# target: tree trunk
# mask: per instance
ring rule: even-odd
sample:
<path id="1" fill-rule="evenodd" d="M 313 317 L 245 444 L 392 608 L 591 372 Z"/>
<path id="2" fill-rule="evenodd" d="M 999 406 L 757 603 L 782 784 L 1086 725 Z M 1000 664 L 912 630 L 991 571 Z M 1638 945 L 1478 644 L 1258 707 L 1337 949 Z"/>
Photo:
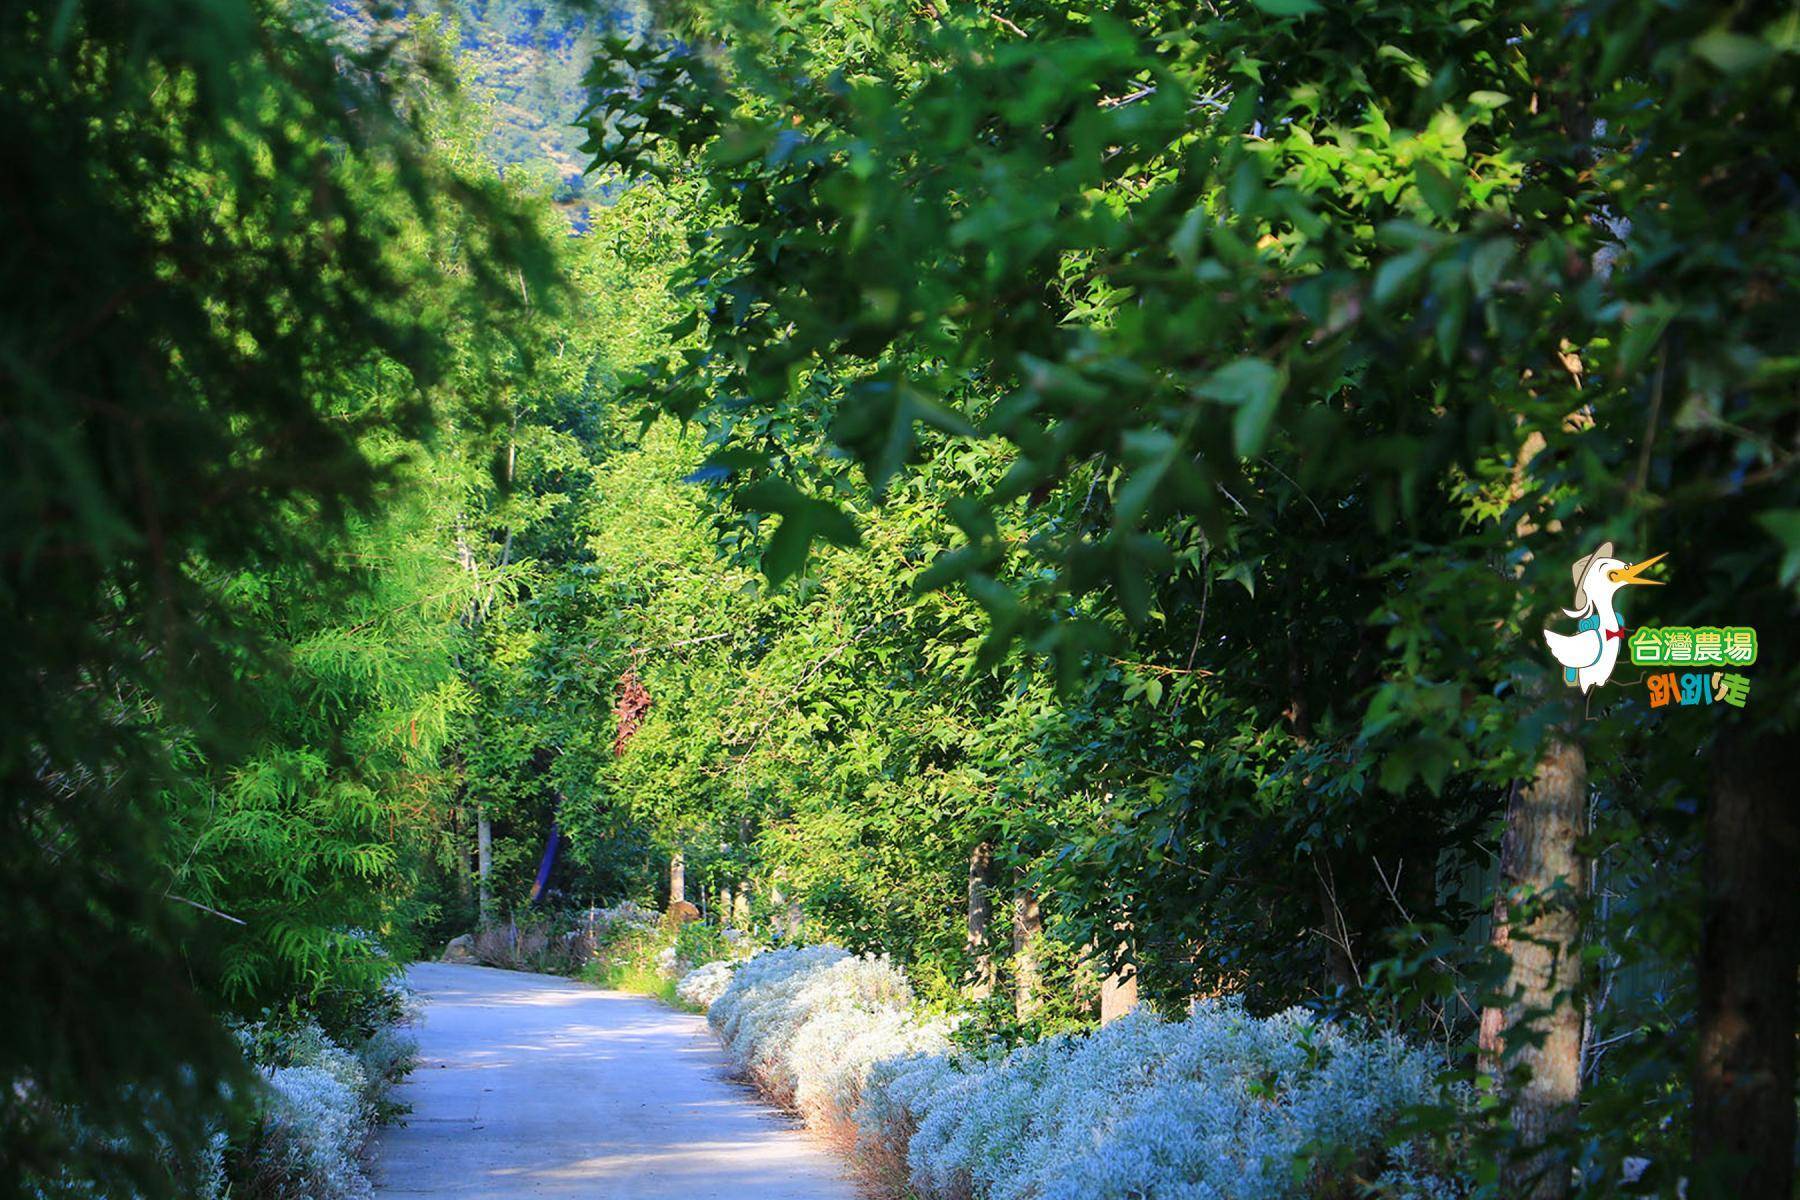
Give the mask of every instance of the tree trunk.
<path id="1" fill-rule="evenodd" d="M 996 880 L 992 843 L 982 840 L 971 851 L 968 875 L 967 906 L 967 949 L 972 962 L 971 997 L 984 999 L 992 995 L 997 982 L 997 966 L 993 952 L 991 927 L 992 919 L 992 894 Z"/>
<path id="2" fill-rule="evenodd" d="M 747 879 L 739 883 L 735 892 L 731 909 L 729 915 L 732 926 L 741 930 L 748 930 L 751 926 L 751 885 Z"/>
<path id="3" fill-rule="evenodd" d="M 1790 1200 L 1794 1188 L 1796 971 L 1800 958 L 1800 889 L 1793 876 L 1800 857 L 1800 810 L 1791 791 L 1800 763 L 1791 737 L 1720 737 L 1705 835 L 1703 927 L 1699 964 L 1698 1054 L 1694 1078 L 1694 1179 L 1715 1182 L 1706 1194 L 1754 1200 Z"/>
<path id="4" fill-rule="evenodd" d="M 798 902 L 784 893 L 779 884 L 773 884 L 771 890 L 770 900 L 772 911 L 772 927 L 782 937 L 792 939 L 798 937 L 801 929 L 802 917 Z"/>
<path id="5" fill-rule="evenodd" d="M 1100 1019 L 1102 1024 L 1108 1024 L 1133 1010 L 1138 1005 L 1138 982 L 1135 965 L 1123 965 L 1103 978 L 1100 994 Z"/>
<path id="6" fill-rule="evenodd" d="M 1021 886 L 1015 895 L 1012 944 L 1013 952 L 1016 1016 L 1023 1021 L 1034 1014 L 1040 1005 L 1042 986 L 1037 940 L 1044 927 L 1038 898 L 1032 889 Z"/>
<path id="7" fill-rule="evenodd" d="M 1585 751 L 1564 731 L 1557 731 L 1546 749 L 1528 787 L 1515 786 L 1509 798 L 1492 943 L 1510 958 L 1506 1007 L 1483 1010 L 1479 1042 L 1485 1070 L 1520 1070 L 1525 1077 L 1511 1094 L 1511 1115 L 1520 1145 L 1503 1169 L 1503 1194 L 1522 1200 L 1557 1200 L 1570 1190 L 1570 1162 L 1564 1148 L 1551 1144 L 1574 1120 L 1579 1093 L 1583 1009 L 1580 996 L 1579 903 L 1588 874 L 1577 847 L 1587 822 Z M 1508 897 L 1531 901 L 1518 924 L 1509 920 Z M 1565 890 L 1538 901 L 1559 886 Z"/>
<path id="8" fill-rule="evenodd" d="M 492 865 L 492 827 L 485 803 L 477 803 L 477 863 L 479 922 L 484 923 L 491 919 L 493 903 L 490 881 Z"/>
<path id="9" fill-rule="evenodd" d="M 669 867 L 669 897 L 668 902 L 670 906 L 686 900 L 685 887 L 685 860 L 684 851 L 678 848 L 671 853 Z"/>
<path id="10" fill-rule="evenodd" d="M 477 823 L 478 923 L 485 923 L 492 918 L 493 901 L 490 883 L 492 860 L 492 827 L 485 803 L 477 802 Z M 471 631 L 478 634 L 483 623 L 487 606 L 479 592 L 479 571 L 474 552 L 468 541 L 459 515 L 455 538 L 456 551 L 459 563 L 477 584 L 477 589 L 471 598 L 464 622 Z M 512 419 L 512 436 L 509 442 L 505 479 L 509 491 L 514 479 L 516 464 L 516 435 L 519 412 L 514 404 Z M 507 528 L 499 566 L 502 571 L 509 565 L 513 539 L 511 524 Z M 459 655 L 456 660 L 457 669 L 462 670 L 463 665 Z"/>

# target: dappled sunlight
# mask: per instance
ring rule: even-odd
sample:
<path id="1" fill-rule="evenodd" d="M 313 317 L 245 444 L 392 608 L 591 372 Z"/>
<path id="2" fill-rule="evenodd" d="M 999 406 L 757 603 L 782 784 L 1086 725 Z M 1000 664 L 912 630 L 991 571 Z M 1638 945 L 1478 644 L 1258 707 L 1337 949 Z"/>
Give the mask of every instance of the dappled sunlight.
<path id="1" fill-rule="evenodd" d="M 398 1196 L 447 1194 L 479 1200 L 512 1200 L 526 1190 L 533 1197 L 633 1197 L 849 1200 L 852 1194 L 830 1159 L 791 1119 L 768 1108 L 728 1076 L 726 1059 L 699 1017 L 668 1010 L 641 997 L 599 991 L 556 978 L 434 964 L 413 968 L 414 981 L 427 991 L 428 1005 L 420 1032 L 424 1063 L 400 1092 L 413 1115 L 379 1139 L 380 1191 Z"/>

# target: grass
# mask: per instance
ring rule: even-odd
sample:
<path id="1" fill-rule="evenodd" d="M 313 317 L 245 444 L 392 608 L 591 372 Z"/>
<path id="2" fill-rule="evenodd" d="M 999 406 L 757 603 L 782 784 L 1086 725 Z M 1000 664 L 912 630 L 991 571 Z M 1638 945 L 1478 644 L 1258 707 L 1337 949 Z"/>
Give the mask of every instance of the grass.
<path id="1" fill-rule="evenodd" d="M 652 998 L 680 1011 L 699 1014 L 705 1012 L 704 1008 L 685 1002 L 676 994 L 676 981 L 666 978 L 654 969 L 631 963 L 608 966 L 591 962 L 580 974 L 584 981 L 605 989 L 624 991 Z"/>

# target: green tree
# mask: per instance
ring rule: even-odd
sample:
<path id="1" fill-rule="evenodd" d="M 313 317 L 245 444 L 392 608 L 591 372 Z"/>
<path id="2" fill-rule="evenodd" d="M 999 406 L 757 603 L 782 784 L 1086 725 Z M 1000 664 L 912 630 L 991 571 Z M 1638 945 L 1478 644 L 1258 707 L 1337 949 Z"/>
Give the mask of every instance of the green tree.
<path id="1" fill-rule="evenodd" d="M 9 462 L 0 604 L 15 635 L 4 650 L 4 866 L 10 911 L 1 947 L 9 1017 L 0 1052 L 9 1189 L 48 1179 L 113 1195 L 192 1194 L 179 1172 L 243 1068 L 215 1013 L 227 996 L 274 1001 L 317 989 L 325 931 L 368 910 L 345 904 L 346 881 L 384 865 L 369 791 L 420 765 L 376 713 L 429 715 L 435 668 L 343 646 L 345 553 L 400 534 L 392 523 L 354 524 L 406 471 L 397 447 L 428 432 L 457 314 L 478 303 L 495 315 L 463 343 L 468 354 L 505 329 L 501 265 L 536 274 L 546 260 L 535 231 L 491 188 L 434 158 L 418 87 L 431 78 L 430 45 L 388 30 L 353 49 L 324 40 L 309 9 L 172 0 L 152 4 L 11 5 L 3 20 L 0 97 L 8 175 L 0 200 L 9 232 L 0 352 L 0 436 Z M 421 246 L 455 244 L 461 271 L 449 282 Z M 366 775 L 334 775 L 346 746 L 375 751 Z M 253 905 L 249 943 L 213 899 Z M 300 712 L 304 699 L 336 692 L 350 711 Z M 370 573 L 397 587 L 417 562 Z M 304 827 L 329 839 L 288 857 Z M 273 865 L 293 887 L 284 897 L 265 891 Z"/>
<path id="2" fill-rule="evenodd" d="M 1751 1033 L 1748 1005 L 1792 1028 L 1794 919 L 1772 870 L 1793 824 L 1732 762 L 1772 761 L 1794 718 L 1790 653 L 1770 654 L 1761 711 L 1675 739 L 1633 703 L 1574 713 L 1537 646 L 1567 564 L 1603 540 L 1688 553 L 1657 612 L 1669 621 L 1725 612 L 1786 637 L 1795 601 L 1793 255 L 1792 19 L 1707 5 L 1423 6 L 1369 1 L 1339 4 L 1242 3 L 1207 10 L 1043 4 L 995 14 L 893 6 L 686 4 L 669 14 L 670 41 L 615 44 L 595 72 L 594 151 L 624 173 L 704 180 L 708 221 L 675 285 L 692 314 L 671 329 L 680 351 L 648 366 L 638 394 L 709 432 L 722 491 L 744 514 L 771 580 L 799 577 L 814 544 L 852 540 L 860 495 L 883 496 L 978 437 L 1005 447 L 1002 466 L 941 501 L 965 537 L 918 580 L 924 590 L 959 583 L 988 613 L 987 669 L 1015 642 L 1052 660 L 1067 691 L 1130 660 L 1134 696 L 1193 704 L 1175 753 L 1198 788 L 1146 781 L 1138 761 L 1119 768 L 1148 799 L 1077 875 L 1113 906 L 1155 907 L 1118 864 L 1244 845 L 1288 876 L 1207 874 L 1208 888 L 1241 893 L 1247 918 L 1278 941 L 1303 906 L 1330 977 L 1353 984 L 1388 930 L 1425 916 L 1442 866 L 1506 808 L 1512 846 L 1550 839 L 1554 853 L 1506 860 L 1512 932 L 1550 935 L 1555 980 L 1515 976 L 1493 1000 L 1506 1015 L 1514 1137 L 1505 1194 L 1564 1194 L 1578 1137 L 1602 1139 L 1586 1185 L 1612 1187 L 1624 1139 L 1573 1122 L 1580 1012 L 1581 821 L 1549 816 L 1525 782 L 1575 752 L 1626 819 L 1667 821 L 1690 848 L 1703 832 L 1670 812 L 1668 792 L 1700 796 L 1709 764 L 1730 780 L 1714 806 L 1692 1177 L 1725 1180 L 1713 1160 L 1748 1162 L 1741 1186 L 1780 1196 L 1791 1173 L 1792 1053 Z M 1756 948 L 1734 941 L 1732 913 L 1767 933 Z M 1767 884 L 1726 887 L 1724 860 Z M 1136 940 L 1179 950 L 1147 917 Z M 1406 865 L 1418 894 L 1388 887 Z"/>

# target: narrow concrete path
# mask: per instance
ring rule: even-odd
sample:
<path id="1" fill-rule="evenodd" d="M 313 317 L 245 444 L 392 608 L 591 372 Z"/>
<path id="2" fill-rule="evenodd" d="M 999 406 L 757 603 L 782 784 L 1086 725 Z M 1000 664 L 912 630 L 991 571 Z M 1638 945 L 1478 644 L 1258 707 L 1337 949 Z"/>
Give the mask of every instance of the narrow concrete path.
<path id="1" fill-rule="evenodd" d="M 555 1200 L 855 1200 L 834 1158 L 783 1117 L 726 1078 L 726 1059 L 703 1020 L 637 996 L 600 990 L 552 977 L 462 965 L 418 964 L 407 975 L 427 1003 L 420 1028 L 421 1063 L 397 1097 L 413 1107 L 404 1124 L 384 1131 L 376 1146 L 376 1193 L 381 1196 L 503 1200 L 534 1197 Z"/>

